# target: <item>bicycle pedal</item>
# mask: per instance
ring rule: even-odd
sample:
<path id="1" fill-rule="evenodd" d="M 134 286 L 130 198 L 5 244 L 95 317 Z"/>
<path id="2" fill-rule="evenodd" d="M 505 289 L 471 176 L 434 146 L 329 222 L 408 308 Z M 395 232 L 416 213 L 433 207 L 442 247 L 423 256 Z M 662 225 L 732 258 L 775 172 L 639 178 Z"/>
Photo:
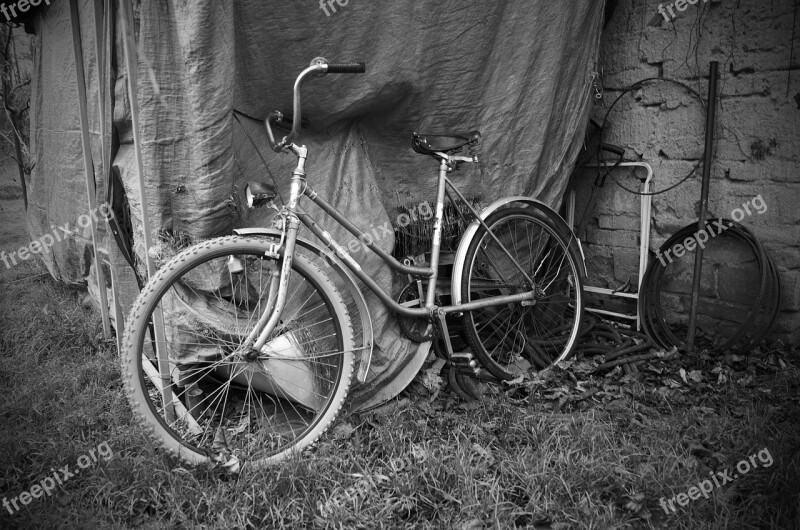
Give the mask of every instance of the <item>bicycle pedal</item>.
<path id="1" fill-rule="evenodd" d="M 458 374 L 464 376 L 474 378 L 481 369 L 480 365 L 471 352 L 457 352 L 452 354 L 450 360 L 452 365 Z"/>
<path id="2" fill-rule="evenodd" d="M 460 375 L 468 377 L 476 377 L 475 369 L 469 366 L 455 364 L 454 367 L 457 373 Z"/>

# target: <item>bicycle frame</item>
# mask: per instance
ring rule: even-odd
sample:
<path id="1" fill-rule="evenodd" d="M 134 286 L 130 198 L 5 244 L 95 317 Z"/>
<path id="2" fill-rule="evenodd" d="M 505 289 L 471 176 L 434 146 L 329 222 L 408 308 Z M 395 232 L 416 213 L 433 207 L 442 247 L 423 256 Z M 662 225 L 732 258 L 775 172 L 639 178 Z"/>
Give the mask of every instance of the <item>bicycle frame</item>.
<path id="1" fill-rule="evenodd" d="M 285 148 L 298 156 L 298 164 L 293 173 L 289 202 L 285 208 L 284 238 L 281 245 L 271 251 L 274 257 L 280 255 L 284 257 L 279 277 L 278 292 L 252 331 L 247 342 L 255 340 L 253 348 L 258 350 L 264 345 L 278 322 L 286 300 L 288 281 L 299 226 L 301 222 L 313 233 L 393 312 L 402 316 L 416 318 L 442 319 L 449 313 L 475 310 L 493 306 L 535 300 L 535 290 L 511 295 L 505 295 L 440 307 L 435 305 L 435 301 L 441 245 L 444 199 L 449 186 L 469 209 L 490 237 L 495 241 L 523 275 L 530 286 L 534 283 L 505 247 L 488 228 L 483 219 L 447 177 L 456 162 L 473 162 L 474 158 L 442 153 L 437 153 L 440 162 L 430 267 L 419 267 L 403 264 L 375 244 L 371 239 L 367 241 L 363 232 L 308 185 L 305 176 L 306 147 L 289 144 Z M 332 236 L 318 225 L 311 216 L 300 209 L 299 201 L 302 196 L 307 197 L 356 237 L 383 261 L 397 272 L 427 279 L 427 288 L 424 307 L 416 308 L 406 307 L 397 302 L 376 283 Z"/>

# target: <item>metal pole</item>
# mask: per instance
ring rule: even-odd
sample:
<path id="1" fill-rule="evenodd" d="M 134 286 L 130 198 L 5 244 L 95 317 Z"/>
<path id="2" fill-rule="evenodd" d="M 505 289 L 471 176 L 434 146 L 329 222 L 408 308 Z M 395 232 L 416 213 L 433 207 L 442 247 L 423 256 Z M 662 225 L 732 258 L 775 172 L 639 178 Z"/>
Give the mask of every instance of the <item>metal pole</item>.
<path id="1" fill-rule="evenodd" d="M 717 94 L 718 62 L 713 60 L 710 65 L 706 121 L 705 128 L 705 141 L 702 180 L 701 194 L 700 215 L 698 223 L 698 231 L 705 229 L 708 206 L 708 200 L 713 152 L 715 117 Z M 686 348 L 688 354 L 693 353 L 696 330 L 696 321 L 702 270 L 702 264 L 704 248 L 698 245 L 695 257 L 692 293 Z"/>
<path id="2" fill-rule="evenodd" d="M 97 227 L 95 223 L 96 208 L 96 185 L 91 150 L 84 66 L 77 0 L 70 0 L 70 15 L 77 84 L 78 99 L 81 128 L 81 136 L 88 201 L 90 212 L 90 221 L 92 244 L 100 298 L 100 306 L 105 339 L 111 338 L 108 301 L 105 280 L 105 275 L 100 260 L 98 245 Z"/>

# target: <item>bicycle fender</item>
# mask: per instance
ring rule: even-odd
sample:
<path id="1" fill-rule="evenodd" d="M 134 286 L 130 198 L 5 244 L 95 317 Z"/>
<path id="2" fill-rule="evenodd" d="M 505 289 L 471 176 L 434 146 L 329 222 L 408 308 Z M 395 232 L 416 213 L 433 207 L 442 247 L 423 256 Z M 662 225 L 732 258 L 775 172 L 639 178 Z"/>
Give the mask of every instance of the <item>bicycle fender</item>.
<path id="1" fill-rule="evenodd" d="M 489 216 L 503 207 L 517 203 L 521 206 L 533 208 L 545 214 L 554 224 L 556 229 L 563 234 L 569 234 L 569 245 L 575 245 L 581 258 L 580 265 L 582 269 L 580 272 L 585 278 L 586 272 L 585 258 L 582 248 L 566 221 L 554 210 L 540 201 L 527 196 L 513 196 L 499 199 L 492 203 L 481 212 L 481 218 L 484 222 Z M 454 305 L 462 303 L 461 287 L 463 270 L 469 245 L 476 234 L 481 224 L 475 219 L 466 229 L 457 250 L 452 273 L 452 296 Z"/>
<path id="2" fill-rule="evenodd" d="M 359 368 L 357 374 L 358 381 L 364 384 L 369 371 L 373 349 L 373 325 L 367 306 L 365 298 L 358 287 L 352 274 L 334 252 L 306 239 L 298 237 L 295 244 L 317 255 L 344 279 L 347 286 L 348 291 L 357 305 L 361 317 L 362 333 L 362 345 L 360 346 L 362 353 L 359 357 Z M 272 237 L 280 239 L 281 235 L 281 230 L 267 228 L 253 227 L 251 228 L 241 228 L 232 230 L 236 234 L 242 236 L 261 236 Z"/>

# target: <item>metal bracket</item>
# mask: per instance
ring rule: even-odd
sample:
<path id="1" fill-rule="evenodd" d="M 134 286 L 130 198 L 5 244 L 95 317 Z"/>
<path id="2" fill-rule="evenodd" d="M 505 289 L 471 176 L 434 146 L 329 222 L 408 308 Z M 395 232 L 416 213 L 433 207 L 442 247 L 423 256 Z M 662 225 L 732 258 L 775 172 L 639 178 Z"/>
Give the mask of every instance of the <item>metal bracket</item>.
<path id="1" fill-rule="evenodd" d="M 268 250 L 265 252 L 265 256 L 278 260 L 280 256 L 279 252 L 282 245 L 282 243 L 278 244 L 274 243 L 271 243 Z"/>

